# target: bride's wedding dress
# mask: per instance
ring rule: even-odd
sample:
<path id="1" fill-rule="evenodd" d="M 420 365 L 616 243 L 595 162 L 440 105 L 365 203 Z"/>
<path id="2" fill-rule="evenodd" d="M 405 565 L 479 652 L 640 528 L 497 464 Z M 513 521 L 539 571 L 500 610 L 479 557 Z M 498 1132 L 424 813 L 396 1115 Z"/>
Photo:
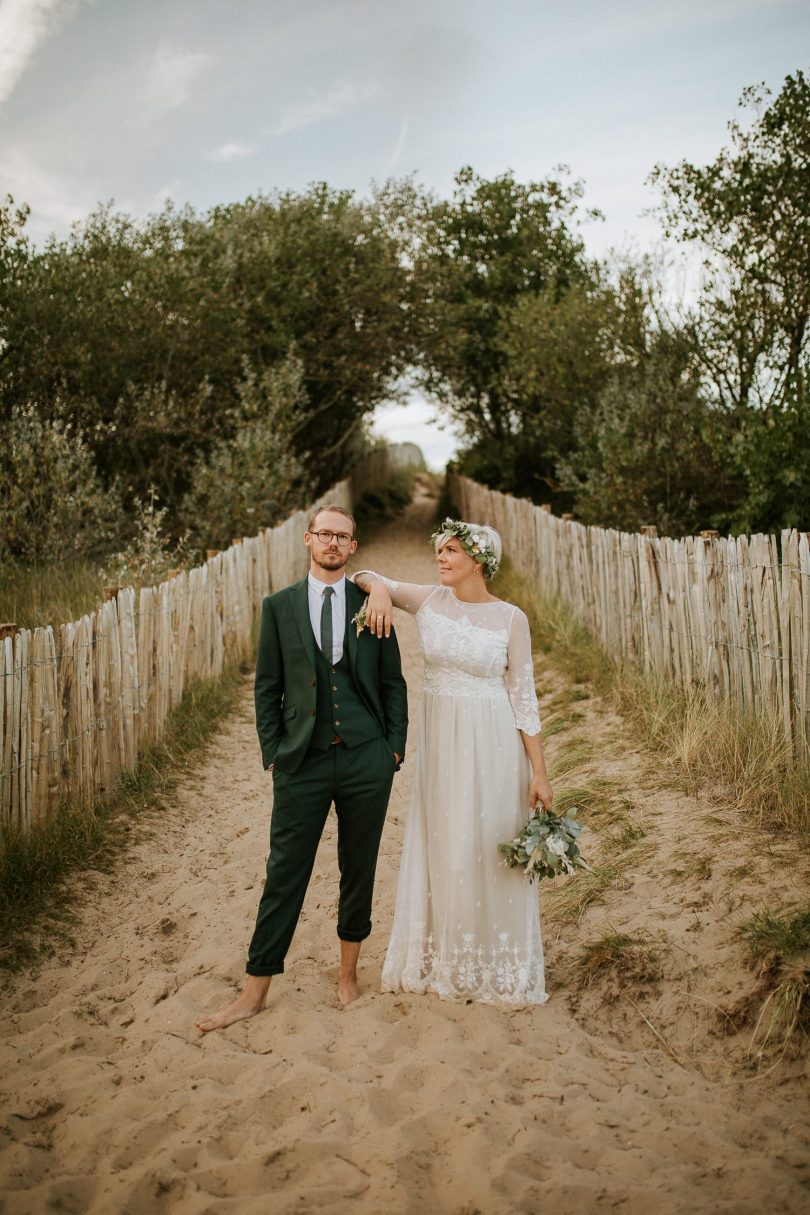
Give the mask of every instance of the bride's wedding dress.
<path id="1" fill-rule="evenodd" d="M 519 1005 L 543 1003 L 546 999 L 537 888 L 526 881 L 522 871 L 504 868 L 497 845 L 516 836 L 528 820 L 529 765 L 518 729 L 531 736 L 540 730 L 527 617 L 520 609 L 502 601 L 471 603 L 460 601 L 451 588 L 410 584 L 383 579 L 396 605 L 415 615 L 425 666 L 418 726 L 418 747 L 411 802 L 405 832 L 393 927 L 383 969 L 382 990 L 432 991 L 443 997 Z"/>

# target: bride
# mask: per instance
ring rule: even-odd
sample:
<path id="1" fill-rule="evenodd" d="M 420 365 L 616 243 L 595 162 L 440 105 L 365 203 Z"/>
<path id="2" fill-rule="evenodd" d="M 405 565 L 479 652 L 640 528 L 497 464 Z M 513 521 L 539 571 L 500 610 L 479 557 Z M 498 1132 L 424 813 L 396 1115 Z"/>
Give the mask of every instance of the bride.
<path id="1" fill-rule="evenodd" d="M 367 593 L 366 624 L 379 637 L 390 630 L 392 604 L 415 615 L 425 666 L 418 729 L 419 739 L 410 810 L 406 824 L 393 927 L 382 974 L 383 990 L 432 991 L 443 997 L 515 1005 L 544 1003 L 546 996 L 537 892 L 520 871 L 503 867 L 496 845 L 517 835 L 537 802 L 551 810 L 552 793 L 543 756 L 528 621 L 522 610 L 489 594 L 485 582 L 495 574 L 501 558 L 501 539 L 491 527 L 447 519 L 433 537 L 441 586 L 396 582 L 368 570 L 355 573 L 354 582 Z"/>

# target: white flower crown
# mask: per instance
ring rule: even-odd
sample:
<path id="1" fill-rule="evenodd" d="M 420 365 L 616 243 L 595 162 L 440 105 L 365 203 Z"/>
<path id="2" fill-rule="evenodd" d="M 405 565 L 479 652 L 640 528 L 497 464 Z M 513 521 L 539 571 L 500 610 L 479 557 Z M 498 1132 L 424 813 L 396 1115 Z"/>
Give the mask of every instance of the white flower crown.
<path id="1" fill-rule="evenodd" d="M 478 563 L 484 567 L 484 575 L 486 579 L 492 579 L 499 567 L 499 562 L 491 542 L 483 532 L 471 527 L 464 522 L 447 517 L 438 530 L 431 535 L 430 542 L 435 546 L 436 542 L 443 536 L 453 536 L 457 538 L 466 552 Z"/>

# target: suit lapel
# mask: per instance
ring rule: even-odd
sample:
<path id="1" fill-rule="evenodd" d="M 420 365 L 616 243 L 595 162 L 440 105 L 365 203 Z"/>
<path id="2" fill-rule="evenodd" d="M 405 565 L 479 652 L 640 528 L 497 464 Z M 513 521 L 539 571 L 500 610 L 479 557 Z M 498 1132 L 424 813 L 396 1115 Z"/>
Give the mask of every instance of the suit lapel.
<path id="1" fill-rule="evenodd" d="M 311 665 L 314 671 L 316 662 L 315 647 L 315 641 L 309 611 L 309 601 L 308 578 L 305 579 L 292 589 L 293 611 L 294 618 L 306 650 Z"/>
<path id="2" fill-rule="evenodd" d="M 352 622 L 352 617 L 361 609 L 365 596 L 354 583 L 346 580 L 346 645 L 349 667 L 354 675 L 356 666 L 358 638 L 356 626 Z"/>

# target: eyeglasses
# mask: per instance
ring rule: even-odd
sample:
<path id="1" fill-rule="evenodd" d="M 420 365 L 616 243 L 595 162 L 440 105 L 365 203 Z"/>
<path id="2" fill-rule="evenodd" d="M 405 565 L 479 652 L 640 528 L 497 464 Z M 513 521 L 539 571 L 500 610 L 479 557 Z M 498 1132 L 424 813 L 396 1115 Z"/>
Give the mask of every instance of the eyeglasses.
<path id="1" fill-rule="evenodd" d="M 320 530 L 314 533 L 321 544 L 326 545 L 334 538 L 340 547 L 346 547 L 352 542 L 353 536 L 347 533 L 343 532 L 338 533 L 326 530 Z"/>

